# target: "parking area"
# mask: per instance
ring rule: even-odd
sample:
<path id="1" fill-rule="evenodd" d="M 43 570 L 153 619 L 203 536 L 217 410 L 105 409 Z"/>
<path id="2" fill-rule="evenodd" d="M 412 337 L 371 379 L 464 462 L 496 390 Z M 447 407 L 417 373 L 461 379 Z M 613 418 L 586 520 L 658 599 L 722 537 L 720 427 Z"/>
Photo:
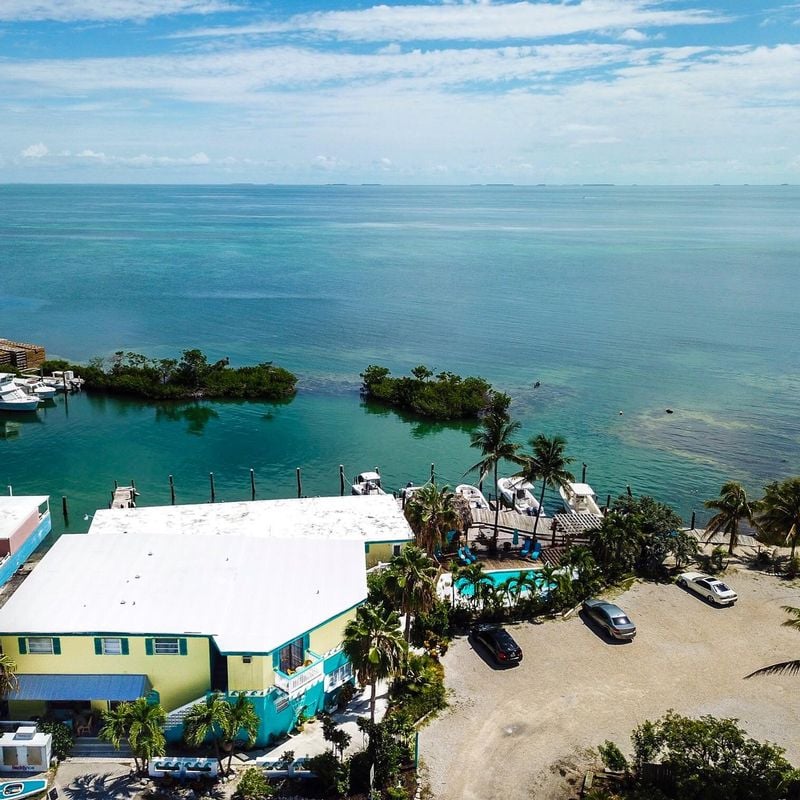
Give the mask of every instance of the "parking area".
<path id="1" fill-rule="evenodd" d="M 450 708 L 420 732 L 420 750 L 428 784 L 437 800 L 563 799 L 586 761 L 585 751 L 610 738 L 628 752 L 630 731 L 642 721 L 659 717 L 669 709 L 691 716 L 706 714 L 737 718 L 752 737 L 781 744 L 791 762 L 800 766 L 800 677 L 781 676 L 744 680 L 745 675 L 762 666 L 800 656 L 800 634 L 780 625 L 786 618 L 781 605 L 800 606 L 800 588 L 771 576 L 741 570 L 725 576 L 741 599 L 731 608 L 713 608 L 694 595 L 674 585 L 637 584 L 614 599 L 636 623 L 638 631 L 634 642 L 613 643 L 578 615 L 566 620 L 507 626 L 525 653 L 520 666 L 497 671 L 485 653 L 476 653 L 468 637 L 457 639 L 444 658 L 447 685 L 451 691 Z"/>

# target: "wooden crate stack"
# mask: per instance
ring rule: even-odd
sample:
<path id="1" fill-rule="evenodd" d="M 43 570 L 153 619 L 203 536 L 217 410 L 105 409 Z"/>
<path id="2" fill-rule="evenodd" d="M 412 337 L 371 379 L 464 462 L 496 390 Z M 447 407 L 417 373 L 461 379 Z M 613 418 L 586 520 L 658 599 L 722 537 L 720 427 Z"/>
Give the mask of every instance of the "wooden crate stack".
<path id="1" fill-rule="evenodd" d="M 7 365 L 20 369 L 35 368 L 40 366 L 44 361 L 46 356 L 44 347 L 32 344 L 17 342 L 6 339 L 0 339 L 0 366 Z"/>

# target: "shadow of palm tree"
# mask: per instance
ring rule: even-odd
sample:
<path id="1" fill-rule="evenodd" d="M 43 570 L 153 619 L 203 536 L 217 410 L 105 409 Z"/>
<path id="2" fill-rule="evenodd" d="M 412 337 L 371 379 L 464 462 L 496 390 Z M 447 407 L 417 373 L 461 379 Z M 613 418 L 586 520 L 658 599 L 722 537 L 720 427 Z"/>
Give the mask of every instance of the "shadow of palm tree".
<path id="1" fill-rule="evenodd" d="M 138 777 L 132 774 L 126 775 L 114 775 L 107 773 L 105 774 L 90 774 L 79 776 L 68 786 L 63 787 L 64 792 L 70 800 L 106 800 L 110 798 L 133 798 L 141 789 Z"/>

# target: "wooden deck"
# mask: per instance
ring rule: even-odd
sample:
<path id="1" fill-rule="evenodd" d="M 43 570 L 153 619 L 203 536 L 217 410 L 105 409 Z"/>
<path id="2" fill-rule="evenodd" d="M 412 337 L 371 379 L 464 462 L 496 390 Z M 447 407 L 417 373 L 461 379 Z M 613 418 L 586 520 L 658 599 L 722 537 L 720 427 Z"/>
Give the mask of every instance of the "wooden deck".
<path id="1" fill-rule="evenodd" d="M 134 486 L 126 486 L 124 487 L 116 487 L 113 493 L 113 497 L 110 508 L 114 509 L 131 508 L 136 508 L 135 498 L 139 495 Z"/>

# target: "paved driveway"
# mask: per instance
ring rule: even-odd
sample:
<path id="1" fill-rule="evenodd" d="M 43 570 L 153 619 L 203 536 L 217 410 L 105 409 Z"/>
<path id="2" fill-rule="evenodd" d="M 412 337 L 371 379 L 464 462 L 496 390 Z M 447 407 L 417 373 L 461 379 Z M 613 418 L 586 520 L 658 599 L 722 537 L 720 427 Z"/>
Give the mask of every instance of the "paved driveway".
<path id="1" fill-rule="evenodd" d="M 456 641 L 444 658 L 447 684 L 452 691 L 451 707 L 422 731 L 419 744 L 429 783 L 437 800 L 482 800 L 528 798 L 543 800 L 569 797 L 568 781 L 576 782 L 587 760 L 585 751 L 610 738 L 628 752 L 630 731 L 640 722 L 658 717 L 671 708 L 685 715 L 735 716 L 752 736 L 781 744 L 794 764 L 800 767 L 800 677 L 774 677 L 743 680 L 744 675 L 761 666 L 800 656 L 800 634 L 781 625 L 785 618 L 781 605 L 800 606 L 800 589 L 768 576 L 742 571 L 727 577 L 741 598 L 734 608 L 715 609 L 675 585 L 638 584 L 616 599 L 639 627 L 634 643 L 611 643 L 577 616 L 567 620 L 508 627 L 525 652 L 520 667 L 497 671 L 464 638 Z"/>

